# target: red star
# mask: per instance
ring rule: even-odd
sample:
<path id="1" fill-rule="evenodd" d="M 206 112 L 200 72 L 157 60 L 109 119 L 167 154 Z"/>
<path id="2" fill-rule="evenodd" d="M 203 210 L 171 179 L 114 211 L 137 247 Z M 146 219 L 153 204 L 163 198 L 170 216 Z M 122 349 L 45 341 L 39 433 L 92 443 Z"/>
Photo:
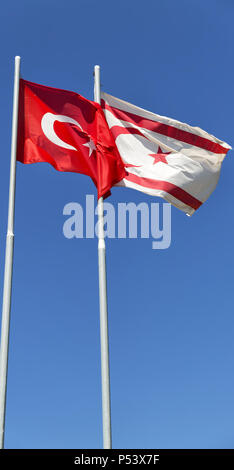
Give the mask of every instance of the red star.
<path id="1" fill-rule="evenodd" d="M 155 164 L 159 162 L 164 162 L 162 163 L 168 164 L 168 163 L 165 156 L 166 155 L 170 154 L 172 152 L 167 152 L 163 153 L 160 147 L 159 145 L 157 154 L 148 154 L 154 158 L 154 163 L 152 164 Z"/>

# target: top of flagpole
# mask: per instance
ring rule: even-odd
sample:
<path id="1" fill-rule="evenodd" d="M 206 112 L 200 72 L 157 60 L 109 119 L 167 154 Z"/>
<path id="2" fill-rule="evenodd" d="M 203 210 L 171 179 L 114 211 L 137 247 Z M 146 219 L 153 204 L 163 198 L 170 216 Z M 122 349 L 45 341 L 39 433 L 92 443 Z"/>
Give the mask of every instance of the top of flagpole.
<path id="1" fill-rule="evenodd" d="M 19 75 L 18 79 L 20 79 L 20 68 L 21 60 L 21 56 L 17 55 L 16 57 L 15 55 L 15 73 L 17 74 L 19 70 Z"/>
<path id="2" fill-rule="evenodd" d="M 17 55 L 16 57 L 15 55 L 15 67 L 16 71 L 18 69 L 20 69 L 20 67 L 21 57 Z"/>
<path id="3" fill-rule="evenodd" d="M 96 102 L 100 104 L 101 102 L 100 84 L 100 67 L 99 65 L 95 65 L 94 68 L 94 96 L 95 102 Z"/>

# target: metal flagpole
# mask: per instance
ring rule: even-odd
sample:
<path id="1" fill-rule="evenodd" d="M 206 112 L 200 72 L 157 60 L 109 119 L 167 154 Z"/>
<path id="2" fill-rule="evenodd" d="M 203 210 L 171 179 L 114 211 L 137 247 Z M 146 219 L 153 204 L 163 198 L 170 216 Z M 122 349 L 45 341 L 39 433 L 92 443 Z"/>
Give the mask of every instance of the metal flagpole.
<path id="1" fill-rule="evenodd" d="M 98 252 L 99 274 L 99 291 L 100 313 L 100 331 L 101 353 L 101 364 L 102 386 L 102 409 L 103 431 L 103 449 L 112 449 L 111 426 L 110 393 L 109 359 L 108 328 L 107 296 L 106 275 L 106 255 L 104 233 L 103 204 L 103 196 L 98 201 Z M 101 101 L 100 80 L 100 66 L 96 65 L 94 68 L 94 99 L 99 105 Z"/>
<path id="2" fill-rule="evenodd" d="M 16 167 L 17 136 L 18 122 L 18 112 L 20 69 L 20 57 L 16 55 L 15 60 L 14 85 L 13 106 L 12 131 L 11 146 L 11 155 L 10 176 L 9 195 L 8 218 L 8 224 L 6 240 L 5 265 L 3 296 L 2 315 L 1 338 L 0 363 L 0 448 L 4 448 L 4 430 L 5 422 L 6 400 L 7 380 L 8 358 L 9 340 L 10 318 L 11 301 L 12 279 L 13 256 L 14 244 L 14 229 L 15 195 Z"/>

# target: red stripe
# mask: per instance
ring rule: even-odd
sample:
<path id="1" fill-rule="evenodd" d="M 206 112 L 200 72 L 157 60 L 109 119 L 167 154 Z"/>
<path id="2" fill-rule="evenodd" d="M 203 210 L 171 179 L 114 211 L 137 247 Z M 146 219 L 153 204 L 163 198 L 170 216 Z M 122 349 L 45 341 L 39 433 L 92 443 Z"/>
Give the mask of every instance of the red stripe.
<path id="1" fill-rule="evenodd" d="M 151 120 L 129 112 L 121 110 L 117 108 L 110 106 L 103 100 L 101 102 L 103 108 L 110 111 L 118 118 L 122 120 L 127 121 L 149 130 L 168 137 L 187 143 L 191 145 L 196 146 L 214 153 L 221 154 L 226 154 L 228 151 L 228 149 L 208 139 L 186 131 L 177 128 L 160 122 Z"/>
<path id="2" fill-rule="evenodd" d="M 119 135 L 124 134 L 134 134 L 139 135 L 143 137 L 148 140 L 149 140 L 141 131 L 133 127 L 132 127 L 115 126 L 111 127 L 111 132 L 115 140 Z"/>
<path id="3" fill-rule="evenodd" d="M 196 210 L 202 205 L 202 202 L 197 199 L 179 187 L 171 183 L 164 181 L 156 180 L 135 175 L 135 174 L 130 173 L 124 178 L 130 181 L 144 187 L 164 191 L 170 194 L 177 199 Z"/>

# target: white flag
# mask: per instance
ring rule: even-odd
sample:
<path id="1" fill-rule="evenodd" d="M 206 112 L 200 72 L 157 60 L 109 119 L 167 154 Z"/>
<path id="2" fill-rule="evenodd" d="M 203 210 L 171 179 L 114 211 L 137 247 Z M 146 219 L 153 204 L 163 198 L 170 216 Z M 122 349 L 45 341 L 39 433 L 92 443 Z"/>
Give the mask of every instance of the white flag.
<path id="1" fill-rule="evenodd" d="M 151 195 L 162 197 L 175 206 L 190 215 L 204 203 L 216 187 L 218 181 L 222 162 L 227 152 L 232 147 L 197 127 L 193 127 L 179 121 L 155 114 L 102 92 L 102 104 L 110 130 L 115 139 L 116 144 L 128 174 L 118 185 L 136 189 Z"/>

